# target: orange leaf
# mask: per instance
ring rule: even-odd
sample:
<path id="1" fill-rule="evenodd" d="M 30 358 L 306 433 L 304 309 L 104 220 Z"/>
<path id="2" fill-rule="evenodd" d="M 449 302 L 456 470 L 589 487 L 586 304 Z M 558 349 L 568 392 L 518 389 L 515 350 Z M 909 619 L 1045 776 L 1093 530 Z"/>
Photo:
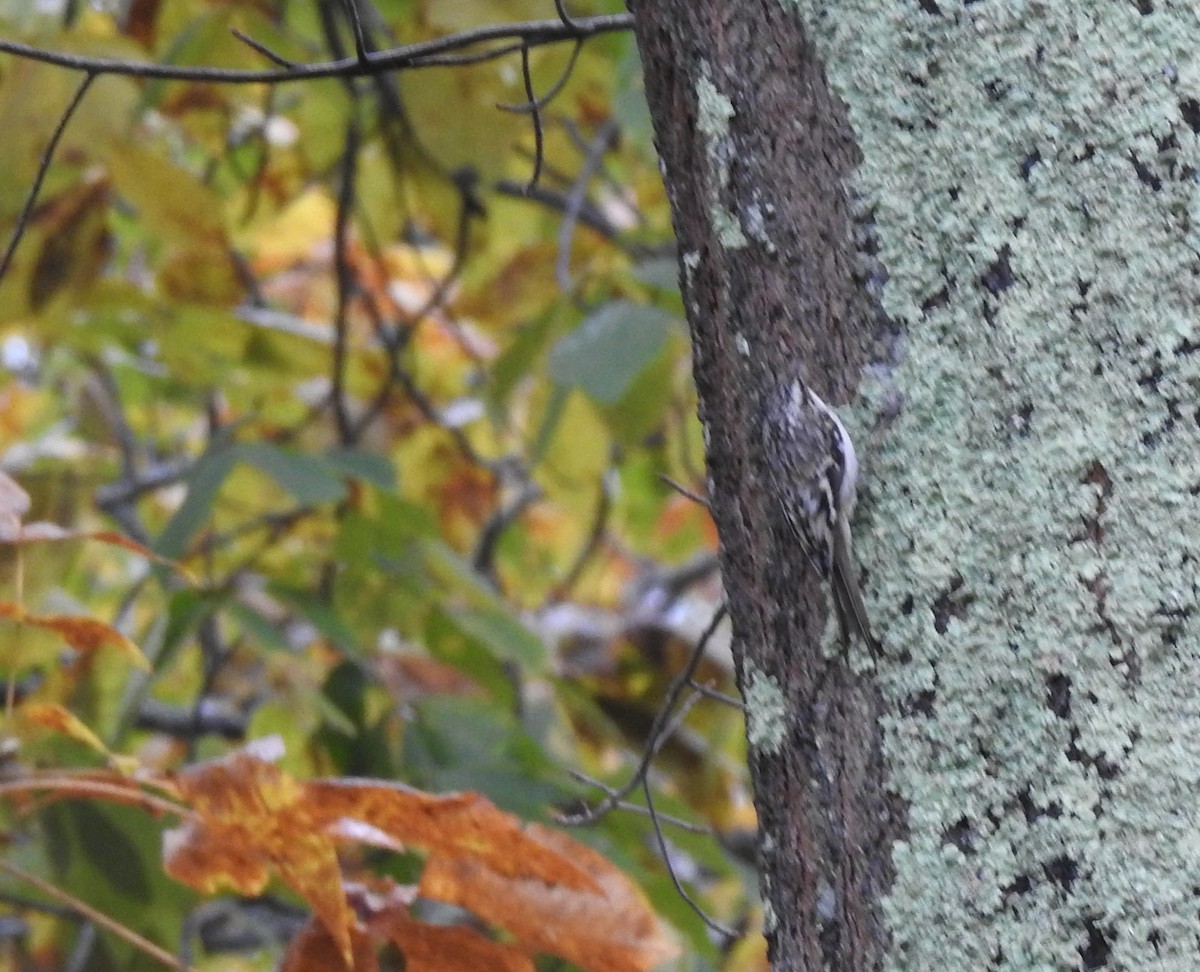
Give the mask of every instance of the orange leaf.
<path id="1" fill-rule="evenodd" d="M 177 792 L 193 808 L 194 817 L 166 835 L 166 872 L 207 894 L 225 885 L 247 895 L 262 891 L 272 871 L 308 900 L 347 965 L 355 948 L 355 917 L 342 888 L 335 841 L 353 841 L 397 849 L 413 843 L 429 851 L 422 893 L 461 905 L 515 934 L 523 951 L 548 951 L 593 969 L 636 970 L 648 968 L 674 953 L 652 913 L 628 879 L 599 855 L 566 836 L 517 820 L 477 794 L 431 795 L 397 784 L 343 778 L 299 783 L 253 752 L 245 749 L 222 760 L 190 768 L 176 777 Z M 447 947 L 468 948 L 461 931 L 427 929 L 400 909 L 378 918 L 383 933 L 427 963 L 414 968 L 454 968 L 434 961 Z M 505 957 L 465 967 L 527 970 L 518 950 L 502 951 Z M 470 946 L 485 949 L 494 944 L 481 937 Z"/>
<path id="2" fill-rule="evenodd" d="M 460 857 L 431 856 L 422 875 L 420 890 L 424 896 L 456 904 L 509 931 L 526 950 L 553 953 L 586 969 L 601 972 L 643 972 L 674 956 L 678 951 L 632 882 L 599 854 L 565 835 L 532 824 L 525 833 L 550 851 L 567 856 L 590 873 L 601 890 L 594 893 L 528 879 L 514 879 L 489 869 L 482 860 Z"/>
<path id="3" fill-rule="evenodd" d="M 191 576 L 187 570 L 176 562 L 161 556 L 143 545 L 121 534 L 111 531 L 80 531 L 68 529 L 54 523 L 43 521 L 36 521 L 19 527 L 10 535 L 0 534 L 0 541 L 15 544 L 26 544 L 78 540 L 89 540 L 116 546 L 129 550 L 149 559 L 172 567 L 190 580 Z"/>
<path id="4" fill-rule="evenodd" d="M 347 955 L 322 922 L 310 920 L 292 940 L 288 947 L 280 967 L 280 972 L 377 972 L 378 965 L 370 939 L 361 931 L 353 928 L 350 933 L 352 964 L 347 965 Z M 412 971 L 406 965 L 406 972 Z"/>
<path id="5" fill-rule="evenodd" d="M 109 645 L 118 648 L 132 663 L 146 671 L 151 670 L 151 665 L 134 642 L 111 626 L 94 618 L 79 616 L 27 614 L 21 605 L 9 602 L 0 602 L 0 617 L 54 632 L 64 639 L 71 647 L 79 651 L 88 652 Z"/>
<path id="6" fill-rule="evenodd" d="M 530 836 L 529 830 L 517 818 L 498 809 L 485 798 L 473 793 L 430 795 L 399 784 L 345 779 L 313 781 L 306 786 L 316 813 L 331 825 L 341 818 L 361 820 L 407 844 L 416 844 L 432 853 L 478 860 L 495 873 L 510 878 L 524 878 L 596 893 L 601 890 L 591 873 L 577 865 L 569 852 L 565 854 Z"/>
<path id="7" fill-rule="evenodd" d="M 85 744 L 106 756 L 112 755 L 99 737 L 70 711 L 60 705 L 52 703 L 29 703 L 22 706 L 21 712 L 24 718 L 36 725 L 64 734 Z"/>
<path id="8" fill-rule="evenodd" d="M 333 840 L 324 833 L 305 788 L 272 764 L 247 751 L 239 751 L 222 760 L 199 764 L 181 773 L 176 780 L 180 796 L 192 805 L 196 817 L 164 835 L 164 867 L 168 874 L 204 893 L 212 893 L 224 885 L 251 896 L 261 892 L 269 880 L 271 868 L 310 903 L 348 965 L 352 954 L 351 929 L 355 921 L 341 889 L 341 876 Z"/>
<path id="9" fill-rule="evenodd" d="M 356 896 L 356 908 L 370 933 L 377 938 L 389 940 L 403 953 L 405 972 L 473 972 L 486 969 L 490 972 L 533 972 L 534 966 L 530 956 L 510 945 L 495 942 L 470 927 L 433 925 L 414 919 L 409 913 L 407 895 L 393 893 L 385 896 L 369 894 Z"/>

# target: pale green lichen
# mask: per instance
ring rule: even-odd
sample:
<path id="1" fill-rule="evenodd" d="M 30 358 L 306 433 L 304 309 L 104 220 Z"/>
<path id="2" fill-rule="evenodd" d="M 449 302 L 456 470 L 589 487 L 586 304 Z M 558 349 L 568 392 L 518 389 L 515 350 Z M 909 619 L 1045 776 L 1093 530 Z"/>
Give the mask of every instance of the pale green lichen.
<path id="1" fill-rule="evenodd" d="M 892 851 L 897 877 L 887 904 L 895 970 L 1180 969 L 1196 967 L 1200 872 L 1200 529 L 1200 279 L 1197 275 L 1200 149 L 1200 20 L 1191 4 L 1080 4 L 1071 0 L 996 0 L 979 4 L 793 0 L 851 117 L 864 157 L 854 188 L 873 208 L 888 281 L 884 304 L 905 331 L 902 361 L 891 380 L 905 407 L 879 436 L 859 432 L 865 483 L 856 532 L 873 618 L 889 652 L 877 673 L 893 714 L 885 729 L 892 787 L 909 808 L 909 837 Z M 877 384 L 865 398 L 882 402 L 889 394 Z"/>
<path id="2" fill-rule="evenodd" d="M 697 127 L 706 137 L 706 152 L 710 164 L 709 197 L 709 216 L 718 240 L 727 248 L 735 249 L 744 247 L 749 244 L 737 217 L 726 208 L 722 201 L 722 192 L 729 180 L 729 158 L 732 146 L 729 136 L 729 121 L 736 113 L 730 99 L 718 90 L 705 68 L 698 81 L 696 93 L 698 110 Z"/>
<path id="3" fill-rule="evenodd" d="M 698 127 L 701 132 L 710 138 L 723 138 L 729 135 L 728 121 L 736 114 L 729 98 L 718 90 L 707 75 L 702 75 L 697 85 Z"/>
<path id="4" fill-rule="evenodd" d="M 761 754 L 772 755 L 777 753 L 786 737 L 787 709 L 781 686 L 773 675 L 759 670 L 746 660 L 744 676 L 744 700 L 746 709 L 747 739 L 752 749 Z"/>

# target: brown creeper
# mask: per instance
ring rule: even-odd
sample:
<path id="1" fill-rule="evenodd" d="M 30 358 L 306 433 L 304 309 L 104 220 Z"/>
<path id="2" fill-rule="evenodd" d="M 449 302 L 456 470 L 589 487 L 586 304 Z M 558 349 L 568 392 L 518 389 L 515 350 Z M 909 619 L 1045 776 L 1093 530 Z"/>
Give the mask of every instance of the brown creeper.
<path id="1" fill-rule="evenodd" d="M 768 408 L 763 429 L 768 461 L 780 471 L 779 494 L 785 521 L 818 572 L 830 582 L 843 641 L 847 644 L 854 633 L 860 636 L 874 655 L 881 649 L 872 634 L 854 569 L 850 524 L 856 503 L 858 463 L 853 443 L 842 421 L 826 403 L 800 380 L 794 380 Z"/>

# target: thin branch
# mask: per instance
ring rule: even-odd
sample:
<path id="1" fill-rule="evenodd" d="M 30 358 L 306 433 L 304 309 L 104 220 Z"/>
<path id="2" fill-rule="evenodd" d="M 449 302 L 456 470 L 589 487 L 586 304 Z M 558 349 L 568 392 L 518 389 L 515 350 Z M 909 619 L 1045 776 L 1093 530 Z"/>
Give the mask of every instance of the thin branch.
<path id="1" fill-rule="evenodd" d="M 743 702 L 735 697 L 720 691 L 706 684 L 690 680 L 689 685 L 694 691 L 707 698 L 727 705 L 740 711 L 745 711 L 745 706 Z"/>
<path id="2" fill-rule="evenodd" d="M 16 248 L 27 228 L 28 222 L 58 144 L 71 118 L 97 75 L 90 71 L 83 78 L 70 101 L 64 110 L 54 131 L 42 154 L 34 181 L 27 195 L 6 250 L 0 260 L 0 280 L 6 275 Z"/>
<path id="3" fill-rule="evenodd" d="M 709 835 L 713 832 L 711 827 L 697 824 L 674 815 L 657 813 L 659 821 L 689 832 L 702 835 Z M 567 773 L 576 781 L 600 790 L 609 796 L 613 796 L 615 791 L 601 781 L 590 776 L 576 769 L 570 769 Z M 618 799 L 615 808 L 640 815 L 649 816 L 651 811 L 645 806 Z"/>
<path id="4" fill-rule="evenodd" d="M 528 103 L 531 109 L 531 120 L 534 132 L 535 148 L 535 158 L 533 171 L 527 186 L 527 192 L 536 186 L 540 178 L 544 157 L 544 133 L 540 109 L 535 98 L 529 60 L 529 48 L 527 44 L 523 44 L 521 50 L 521 61 L 524 86 Z"/>
<path id="5" fill-rule="evenodd" d="M 678 493 L 683 496 L 691 500 L 705 509 L 711 512 L 711 508 L 707 499 L 694 492 L 685 486 L 665 474 L 659 473 L 659 479 Z"/>
<path id="6" fill-rule="evenodd" d="M 36 888 L 44 894 L 92 922 L 106 929 L 167 967 L 185 972 L 196 972 L 193 968 L 162 948 L 126 926 L 38 876 L 24 870 L 0 857 L 0 869 Z"/>
<path id="7" fill-rule="evenodd" d="M 635 241 L 623 239 L 621 230 L 608 219 L 598 207 L 586 199 L 577 214 L 579 222 L 598 233 L 623 252 L 638 260 L 659 255 L 659 248 Z M 527 183 L 519 183 L 513 180 L 497 180 L 492 189 L 499 194 L 532 202 L 561 213 L 566 211 L 570 203 L 566 193 L 539 185 L 530 190 Z M 543 165 L 543 171 L 549 174 L 552 170 L 552 165 Z M 533 157 L 527 151 L 526 156 Z"/>
<path id="8" fill-rule="evenodd" d="M 296 63 L 280 55 L 235 27 L 229 27 L 231 34 L 237 39 L 272 62 L 290 71 L 295 70 L 299 67 Z"/>
<path id="9" fill-rule="evenodd" d="M 330 399 L 341 443 L 348 446 L 354 442 L 355 427 L 350 418 L 346 400 L 345 379 L 348 338 L 348 311 L 354 283 L 347 252 L 348 224 L 354 201 L 356 160 L 359 143 L 359 126 L 356 117 L 348 124 L 343 155 L 342 178 L 339 191 L 335 227 L 335 268 L 337 287 L 337 303 L 334 323 L 333 370 Z"/>
<path id="10" fill-rule="evenodd" d="M 574 29 L 578 29 L 577 24 L 567 12 L 563 0 L 555 0 L 555 7 L 561 21 L 569 28 Z"/>
<path id="11" fill-rule="evenodd" d="M 350 22 L 355 41 L 356 51 L 359 61 L 364 63 L 368 60 L 369 52 L 365 37 L 363 26 L 358 9 L 357 0 L 342 0 L 342 5 Z"/>
<path id="12" fill-rule="evenodd" d="M 638 766 L 630 780 L 623 786 L 615 790 L 593 808 L 576 813 L 558 815 L 559 823 L 575 826 L 594 823 L 624 799 L 645 780 L 651 763 L 669 736 L 668 730 L 674 723 L 673 709 L 691 682 L 708 643 L 727 614 L 728 608 L 727 603 L 722 603 L 698 641 L 687 663 L 672 681 L 656 714 L 648 734 L 648 741 Z"/>
<path id="13" fill-rule="evenodd" d="M 417 59 L 408 67 L 412 69 L 438 67 L 456 67 L 472 65 L 498 59 L 519 51 L 527 45 L 524 41 L 513 41 L 472 53 L 436 55 Z"/>
<path id="14" fill-rule="evenodd" d="M 495 572 L 494 561 L 497 547 L 504 532 L 531 504 L 541 498 L 542 490 L 533 480 L 525 479 L 515 496 L 507 503 L 499 506 L 485 524 L 480 534 L 472 560 L 473 569 L 491 584 L 493 588 L 499 589 L 499 582 Z"/>
<path id="15" fill-rule="evenodd" d="M 368 55 L 365 61 L 357 56 L 272 70 L 256 70 L 196 67 L 87 56 L 49 50 L 0 38 L 0 52 L 97 75 L 109 74 L 155 79 L 244 84 L 253 83 L 290 82 L 342 76 L 364 76 L 398 70 L 434 66 L 430 59 L 436 55 L 494 41 L 517 39 L 531 47 L 632 29 L 632 15 L 626 13 L 577 19 L 568 26 L 560 19 L 493 24 Z M 498 57 L 507 52 L 492 51 L 490 56 Z"/>
<path id="16" fill-rule="evenodd" d="M 546 107 L 564 88 L 573 72 L 576 61 L 583 45 L 581 40 L 576 40 L 567 65 L 560 77 L 543 96 L 535 99 L 532 94 L 531 85 L 527 85 L 526 91 L 529 100 L 523 104 L 496 103 L 496 107 L 501 110 L 514 113 L 528 113 L 532 114 Z"/>
<path id="17" fill-rule="evenodd" d="M 737 932 L 710 917 L 686 891 L 675 872 L 657 814 L 654 807 L 649 782 L 643 778 L 642 787 L 662 858 L 676 891 L 710 929 L 732 941 L 739 937 Z"/>
<path id="18" fill-rule="evenodd" d="M 575 182 L 567 196 L 567 202 L 558 236 L 558 254 L 555 266 L 555 275 L 560 288 L 565 292 L 570 292 L 572 285 L 570 274 L 570 251 L 576 225 L 585 202 L 588 186 L 593 176 L 599 170 L 604 155 L 617 132 L 616 123 L 610 120 L 601 125 L 591 143 Z"/>

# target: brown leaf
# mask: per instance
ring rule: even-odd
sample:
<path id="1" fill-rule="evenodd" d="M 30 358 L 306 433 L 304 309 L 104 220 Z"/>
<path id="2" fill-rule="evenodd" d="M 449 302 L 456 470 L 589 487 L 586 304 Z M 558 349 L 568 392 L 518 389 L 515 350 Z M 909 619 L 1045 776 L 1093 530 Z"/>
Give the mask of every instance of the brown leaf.
<path id="1" fill-rule="evenodd" d="M 473 972 L 480 969 L 492 972 L 533 972 L 534 963 L 529 955 L 512 946 L 493 941 L 477 931 L 468 927 L 432 925 L 413 918 L 409 911 L 409 895 L 393 893 L 384 895 L 364 894 L 355 896 L 356 909 L 369 932 L 377 938 L 389 940 L 403 953 L 405 972 Z"/>
<path id="2" fill-rule="evenodd" d="M 63 706 L 53 703 L 29 703 L 22 706 L 20 711 L 23 718 L 37 726 L 61 733 L 82 742 L 91 748 L 107 756 L 111 755 L 104 743 L 89 727 Z"/>
<path id="3" fill-rule="evenodd" d="M 280 972 L 377 972 L 378 966 L 372 943 L 366 934 L 356 929 L 351 929 L 350 937 L 353 960 L 348 966 L 346 955 L 323 923 L 311 919 L 292 940 L 288 947 L 280 967 Z M 406 972 L 412 971 L 406 965 Z"/>
<path id="4" fill-rule="evenodd" d="M 98 542 L 121 547 L 154 561 L 172 567 L 191 580 L 191 575 L 184 567 L 174 561 L 159 555 L 147 547 L 121 534 L 111 531 L 80 531 L 66 528 L 54 523 L 43 521 L 36 521 L 17 528 L 16 532 L 6 535 L 0 530 L 0 543 L 9 543 L 21 545 L 38 543 L 81 540 Z"/>
<path id="5" fill-rule="evenodd" d="M 122 31 L 148 50 L 153 51 L 157 19 L 162 5 L 162 0 L 131 0 L 125 20 L 122 26 Z"/>
<path id="6" fill-rule="evenodd" d="M 0 602 L 0 617 L 54 632 L 64 639 L 72 648 L 84 652 L 90 652 L 106 646 L 116 647 L 136 666 L 148 672 L 152 666 L 134 642 L 110 625 L 91 617 L 59 615 L 36 615 L 27 613 L 22 605 L 10 602 Z"/>
<path id="7" fill-rule="evenodd" d="M 341 874 L 333 841 L 322 829 L 323 822 L 304 786 L 252 752 L 239 751 L 224 759 L 196 765 L 179 774 L 176 782 L 180 795 L 195 810 L 195 818 L 168 832 L 164 838 L 164 867 L 169 875 L 207 894 L 225 885 L 249 896 L 263 891 L 274 867 L 281 879 L 306 899 L 331 936 L 348 964 L 352 953 L 351 930 L 355 920 L 341 889 Z"/>
<path id="8" fill-rule="evenodd" d="M 64 288 L 85 286 L 95 278 L 107 257 L 110 241 L 106 224 L 111 186 L 105 178 L 94 178 L 62 194 L 39 214 L 38 222 L 44 233 L 30 281 L 30 306 L 35 312 Z"/>
<path id="9" fill-rule="evenodd" d="M 430 851 L 421 893 L 460 905 L 515 935 L 519 947 L 471 968 L 528 969 L 517 957 L 536 950 L 556 953 L 590 969 L 643 970 L 674 953 L 652 913 L 629 880 L 599 855 L 565 835 L 519 821 L 476 794 L 429 795 L 399 784 L 347 779 L 297 782 L 256 754 L 245 749 L 222 760 L 191 767 L 176 778 L 177 793 L 192 806 L 194 817 L 166 835 L 166 866 L 169 874 L 208 894 L 225 885 L 247 895 L 262 891 L 272 871 L 309 901 L 346 963 L 350 962 L 355 919 L 342 888 L 335 841 L 352 841 L 396 849 L 416 845 Z M 428 963 L 415 968 L 446 968 L 444 948 L 468 948 L 463 930 L 428 929 L 408 916 L 402 905 L 394 903 L 391 911 L 377 913 L 380 931 Z M 469 947 L 485 951 L 495 943 L 476 935 Z"/>
<path id="10" fill-rule="evenodd" d="M 340 818 L 360 819 L 406 844 L 415 844 L 435 854 L 478 860 L 494 873 L 511 878 L 526 878 L 598 893 L 600 888 L 591 874 L 576 864 L 570 853 L 565 854 L 532 836 L 519 819 L 498 809 L 485 798 L 475 793 L 432 795 L 398 784 L 348 779 L 316 780 L 306 786 L 314 805 L 314 812 L 330 825 Z"/>
<path id="11" fill-rule="evenodd" d="M 633 883 L 599 854 L 567 836 L 532 824 L 525 835 L 542 843 L 546 849 L 567 857 L 589 872 L 601 890 L 595 893 L 529 879 L 515 879 L 490 870 L 483 861 L 466 857 L 434 856 L 428 861 L 420 883 L 421 895 L 459 905 L 489 922 L 508 930 L 525 949 L 553 953 L 586 969 L 601 972 L 640 972 L 654 967 L 679 952 Z"/>

